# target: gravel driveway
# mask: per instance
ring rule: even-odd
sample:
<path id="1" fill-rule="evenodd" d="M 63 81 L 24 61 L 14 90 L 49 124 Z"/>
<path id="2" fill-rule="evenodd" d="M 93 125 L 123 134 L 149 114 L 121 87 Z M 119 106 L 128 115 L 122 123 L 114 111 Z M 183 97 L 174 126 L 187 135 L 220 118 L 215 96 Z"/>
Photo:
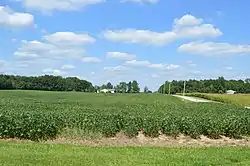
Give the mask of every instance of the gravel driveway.
<path id="1" fill-rule="evenodd" d="M 210 102 L 214 102 L 214 101 L 202 99 L 200 99 L 188 96 L 187 96 L 173 95 L 173 96 L 181 98 L 187 100 L 194 102 L 205 102 L 203 103 L 207 102 L 205 103 Z"/>

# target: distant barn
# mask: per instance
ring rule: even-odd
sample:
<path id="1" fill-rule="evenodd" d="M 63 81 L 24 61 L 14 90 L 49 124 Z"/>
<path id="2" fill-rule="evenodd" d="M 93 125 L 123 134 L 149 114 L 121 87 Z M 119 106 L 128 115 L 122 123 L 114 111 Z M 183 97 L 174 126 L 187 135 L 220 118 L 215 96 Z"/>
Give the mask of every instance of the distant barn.
<path id="1" fill-rule="evenodd" d="M 233 90 L 228 90 L 227 89 L 226 94 L 235 94 L 237 92 Z"/>
<path id="2" fill-rule="evenodd" d="M 115 93 L 115 89 L 101 89 L 103 90 L 98 90 L 97 93 Z"/>

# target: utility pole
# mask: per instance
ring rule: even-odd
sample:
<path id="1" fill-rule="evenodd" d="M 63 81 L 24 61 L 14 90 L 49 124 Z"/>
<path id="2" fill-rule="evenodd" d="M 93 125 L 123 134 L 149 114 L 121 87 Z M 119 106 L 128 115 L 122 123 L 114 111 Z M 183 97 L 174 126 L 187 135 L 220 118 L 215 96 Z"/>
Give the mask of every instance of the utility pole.
<path id="1" fill-rule="evenodd" d="M 162 87 L 161 89 L 162 95 L 163 93 L 164 87 Z"/>
<path id="2" fill-rule="evenodd" d="M 184 81 L 184 87 L 183 92 L 183 96 L 185 96 L 186 85 L 186 81 Z"/>
<path id="3" fill-rule="evenodd" d="M 164 95 L 166 91 L 166 80 L 164 83 Z"/>
<path id="4" fill-rule="evenodd" d="M 169 96 L 171 93 L 171 81 L 169 84 Z"/>

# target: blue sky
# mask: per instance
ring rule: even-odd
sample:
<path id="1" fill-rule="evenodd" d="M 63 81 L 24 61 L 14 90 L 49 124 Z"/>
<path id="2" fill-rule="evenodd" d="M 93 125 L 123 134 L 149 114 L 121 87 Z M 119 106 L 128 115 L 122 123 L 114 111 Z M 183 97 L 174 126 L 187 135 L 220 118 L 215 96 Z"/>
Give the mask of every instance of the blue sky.
<path id="1" fill-rule="evenodd" d="M 249 7 L 250 1 L 245 0 L 239 1 L 225 1 L 189 0 L 102 0 L 1 0 L 0 5 L 0 73 L 20 75 L 41 75 L 45 74 L 60 75 L 64 77 L 71 76 L 76 76 L 82 79 L 86 79 L 97 85 L 103 84 L 109 81 L 115 84 L 121 81 L 138 80 L 141 88 L 147 85 L 151 90 L 156 90 L 161 83 L 168 80 L 215 78 L 219 76 L 223 76 L 228 79 L 244 79 L 250 76 L 250 26 L 248 22 L 250 15 Z"/>

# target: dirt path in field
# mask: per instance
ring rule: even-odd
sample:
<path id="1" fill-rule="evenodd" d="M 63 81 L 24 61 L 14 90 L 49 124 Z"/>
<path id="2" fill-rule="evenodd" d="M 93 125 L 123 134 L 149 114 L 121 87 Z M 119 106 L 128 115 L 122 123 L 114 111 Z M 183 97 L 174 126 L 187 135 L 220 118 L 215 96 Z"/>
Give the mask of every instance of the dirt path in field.
<path id="1" fill-rule="evenodd" d="M 71 138 L 66 138 L 64 137 L 46 141 L 43 143 L 54 144 L 67 144 L 85 146 L 116 146 L 120 147 L 125 146 L 140 146 L 163 147 L 209 147 L 214 146 L 212 147 L 225 146 L 242 146 L 249 147 L 250 149 L 250 137 L 242 139 L 231 139 L 227 137 L 222 136 L 220 139 L 211 139 L 207 137 L 203 136 L 200 137 L 200 139 L 195 139 L 191 138 L 188 136 L 180 135 L 176 138 L 171 137 L 163 135 L 161 135 L 157 138 L 153 138 L 145 137 L 141 132 L 137 137 L 133 138 L 130 138 L 126 137 L 123 133 L 119 133 L 116 137 L 110 138 L 91 139 Z M 0 139 L 0 141 L 5 142 L 3 141 L 12 142 L 31 142 L 33 141 L 14 139 Z"/>
<path id="2" fill-rule="evenodd" d="M 189 96 L 183 96 L 177 95 L 173 95 L 173 96 L 184 99 L 189 101 L 196 102 L 201 102 L 205 103 L 209 102 L 213 102 L 215 101 L 203 99 L 191 97 Z"/>
<path id="3" fill-rule="evenodd" d="M 94 140 L 88 139 L 75 139 L 59 138 L 55 140 L 51 141 L 47 141 L 47 143 L 54 144 L 70 144 L 86 146 L 144 146 L 165 147 L 199 147 L 220 146 L 245 146 L 250 147 L 250 138 L 240 139 L 239 140 L 235 139 L 231 139 L 223 136 L 219 139 L 210 139 L 202 135 L 200 139 L 193 139 L 187 136 L 181 135 L 176 138 L 161 135 L 157 138 L 150 138 L 146 137 L 141 133 L 135 138 L 127 138 L 123 133 L 119 133 L 116 137 L 110 138 L 103 138 Z"/>

